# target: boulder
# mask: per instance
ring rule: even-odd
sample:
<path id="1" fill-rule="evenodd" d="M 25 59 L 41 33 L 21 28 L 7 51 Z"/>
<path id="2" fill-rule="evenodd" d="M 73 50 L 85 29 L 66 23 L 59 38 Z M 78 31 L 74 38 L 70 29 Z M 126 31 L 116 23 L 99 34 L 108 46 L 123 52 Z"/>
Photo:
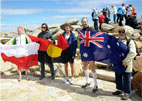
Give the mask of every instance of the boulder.
<path id="1" fill-rule="evenodd" d="M 77 25 L 79 21 L 79 19 L 72 19 L 67 21 L 64 23 L 68 23 L 72 25 Z"/>
<path id="2" fill-rule="evenodd" d="M 60 29 L 58 28 L 53 28 L 55 29 L 50 29 L 50 31 L 52 34 L 53 35 L 57 33 Z"/>
<path id="3" fill-rule="evenodd" d="M 138 23 L 142 23 L 142 18 L 137 18 Z"/>
<path id="4" fill-rule="evenodd" d="M 57 39 L 58 36 L 64 32 L 64 30 L 60 29 L 60 30 L 52 36 L 54 37 L 52 38 Z"/>
<path id="5" fill-rule="evenodd" d="M 133 65 L 134 71 L 142 71 L 142 54 L 141 56 L 137 56 L 136 59 L 135 61 L 134 59 L 134 64 Z"/>
<path id="6" fill-rule="evenodd" d="M 101 27 L 102 31 L 107 32 L 111 31 L 114 27 L 114 26 L 109 24 L 103 23 Z"/>
<path id="7" fill-rule="evenodd" d="M 141 49 L 142 47 L 142 42 L 140 41 L 135 41 L 136 44 L 138 49 Z"/>
<path id="8" fill-rule="evenodd" d="M 134 39 L 135 40 L 140 38 L 140 33 L 133 33 L 132 35 L 132 39 Z"/>
<path id="9" fill-rule="evenodd" d="M 60 77 L 64 77 L 65 75 L 65 69 L 64 64 L 60 63 L 54 63 L 55 73 L 56 71 L 56 76 Z M 77 60 L 75 59 L 74 63 L 75 73 L 74 71 L 74 76 L 78 77 L 79 76 L 83 74 L 83 70 L 82 66 L 83 68 L 81 60 Z M 71 76 L 71 68 L 69 64 L 68 67 L 68 75 Z"/>
<path id="10" fill-rule="evenodd" d="M 54 25 L 50 25 L 49 27 L 49 31 L 51 29 L 58 28 L 62 25 L 60 24 L 56 24 Z"/>
<path id="11" fill-rule="evenodd" d="M 128 26 L 124 26 L 125 30 L 127 36 L 130 37 L 133 33 L 134 35 L 134 29 L 132 27 Z"/>
<path id="12" fill-rule="evenodd" d="M 140 72 L 136 73 L 132 79 L 132 88 L 133 90 L 137 89 L 138 91 L 135 93 L 142 97 L 142 71 L 138 71 Z"/>
<path id="13" fill-rule="evenodd" d="M 80 25 L 71 25 L 71 26 L 74 31 L 79 31 L 77 30 L 82 29 L 82 26 Z"/>

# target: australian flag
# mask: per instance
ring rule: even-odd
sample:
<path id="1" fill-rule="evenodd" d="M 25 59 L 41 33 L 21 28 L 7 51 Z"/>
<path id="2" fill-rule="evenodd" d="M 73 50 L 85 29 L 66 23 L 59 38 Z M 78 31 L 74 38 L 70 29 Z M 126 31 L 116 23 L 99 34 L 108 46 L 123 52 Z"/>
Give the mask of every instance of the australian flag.
<path id="1" fill-rule="evenodd" d="M 118 75 L 123 73 L 126 69 L 127 68 L 122 65 L 122 60 L 126 57 L 129 51 L 129 47 L 128 47 L 119 40 L 113 36 L 106 34 L 108 33 L 98 32 L 93 32 L 89 31 L 79 30 L 80 47 L 80 52 L 82 61 L 96 61 L 101 62 L 107 64 L 112 67 L 113 67 L 114 70 Z"/>

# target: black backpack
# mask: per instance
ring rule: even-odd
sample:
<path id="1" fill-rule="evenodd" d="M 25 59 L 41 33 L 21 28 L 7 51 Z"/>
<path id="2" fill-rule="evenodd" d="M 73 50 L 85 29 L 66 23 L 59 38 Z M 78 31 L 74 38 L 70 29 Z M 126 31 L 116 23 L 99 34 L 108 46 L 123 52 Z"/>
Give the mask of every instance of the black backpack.
<path id="1" fill-rule="evenodd" d="M 137 53 L 135 57 L 134 56 L 134 60 L 136 60 L 136 56 L 140 56 L 140 54 L 138 50 L 138 48 L 135 41 L 134 41 L 136 49 L 136 53 Z M 127 41 L 126 45 L 129 46 L 129 44 L 131 40 L 132 39 L 127 39 Z"/>

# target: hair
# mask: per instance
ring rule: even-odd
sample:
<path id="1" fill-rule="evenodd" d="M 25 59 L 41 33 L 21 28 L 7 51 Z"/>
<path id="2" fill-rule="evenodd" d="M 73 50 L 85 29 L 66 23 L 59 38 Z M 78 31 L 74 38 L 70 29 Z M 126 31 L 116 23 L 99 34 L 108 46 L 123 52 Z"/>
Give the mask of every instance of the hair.
<path id="1" fill-rule="evenodd" d="M 41 28 L 44 24 L 46 27 L 46 31 L 49 30 L 48 27 L 49 26 L 45 23 L 42 23 Z"/>
<path id="2" fill-rule="evenodd" d="M 65 26 L 69 26 L 71 29 L 71 25 L 69 23 L 65 23 L 64 26 L 65 29 Z"/>
<path id="3" fill-rule="evenodd" d="M 125 32 L 125 28 L 123 27 L 121 27 L 117 30 L 120 31 L 124 30 Z"/>
<path id="4" fill-rule="evenodd" d="M 86 19 L 88 21 L 87 17 L 82 17 L 81 21 L 81 23 L 83 19 Z"/>
<path id="5" fill-rule="evenodd" d="M 17 29 L 22 29 L 23 31 L 23 27 L 22 26 L 18 26 Z"/>

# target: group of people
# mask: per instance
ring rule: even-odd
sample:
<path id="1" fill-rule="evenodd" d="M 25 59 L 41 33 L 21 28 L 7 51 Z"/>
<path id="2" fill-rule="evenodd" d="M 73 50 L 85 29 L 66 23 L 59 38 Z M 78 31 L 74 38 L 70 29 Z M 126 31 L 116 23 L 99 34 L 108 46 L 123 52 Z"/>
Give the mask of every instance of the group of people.
<path id="1" fill-rule="evenodd" d="M 108 24 L 110 20 L 110 15 L 112 11 L 113 16 L 113 20 L 114 24 L 118 23 L 120 25 L 118 26 L 123 26 L 122 22 L 125 18 L 125 25 L 132 26 L 130 27 L 137 28 L 138 24 L 137 19 L 136 20 L 137 15 L 135 7 L 134 7 L 130 4 L 131 5 L 126 5 L 126 7 L 124 3 L 122 3 L 122 5 L 117 9 L 118 8 L 114 5 L 112 5 L 112 9 L 111 11 L 107 5 L 106 8 L 102 8 L 104 9 L 100 12 L 98 12 L 96 8 L 91 9 L 93 10 L 92 15 L 92 19 L 94 22 L 94 27 L 97 32 L 100 28 L 101 31 L 101 26 L 103 23 L 107 23 Z M 99 27 L 98 29 L 98 22 L 100 26 Z"/>
<path id="2" fill-rule="evenodd" d="M 65 78 L 63 81 L 64 83 L 69 82 L 72 84 L 74 84 L 74 70 L 75 72 L 74 62 L 77 46 L 77 39 L 75 35 L 71 30 L 71 25 L 67 23 L 65 24 L 64 25 L 64 33 L 62 34 L 68 43 L 69 45 L 69 47 L 65 50 L 62 53 L 63 62 L 65 67 Z M 133 40 L 132 39 L 129 43 L 130 51 L 122 63 L 125 67 L 127 67 L 126 71 L 123 74 L 119 75 L 116 74 L 116 88 L 119 89 L 115 92 L 113 92 L 113 95 L 117 95 L 122 94 L 123 91 L 124 93 L 124 94 L 122 98 L 123 99 L 125 100 L 129 98 L 129 94 L 131 93 L 131 83 L 132 65 L 133 59 L 136 55 L 136 50 L 135 45 Z M 82 59 L 86 81 L 86 82 L 83 86 L 82 84 L 82 88 L 85 88 L 89 86 L 90 85 L 89 72 L 89 66 L 91 70 L 94 82 L 94 86 L 92 91 L 93 93 L 97 91 L 98 90 L 97 75 L 96 71 L 95 70 L 95 62 L 91 57 L 90 59 L 86 61 Z M 40 63 L 41 69 L 41 77 L 38 79 L 43 80 L 41 79 L 45 78 L 45 63 L 48 63 L 51 73 L 51 79 L 54 80 L 55 78 L 55 74 L 53 62 L 51 57 L 44 51 L 38 51 L 38 59 Z M 15 44 L 27 44 L 31 42 L 32 42 L 29 37 L 22 33 L 22 27 L 18 27 L 18 35 L 14 38 L 9 41 L 15 42 Z M 39 33 L 37 37 L 48 40 L 52 41 L 55 45 L 55 41 L 52 37 L 52 35 L 48 28 L 48 25 L 45 23 L 44 22 L 41 26 L 41 33 Z M 89 27 L 88 23 L 88 19 L 85 17 L 84 16 L 81 20 L 81 23 L 84 31 L 93 31 L 91 32 L 97 31 L 93 28 Z M 119 31 L 119 39 L 125 44 L 127 44 L 127 40 L 130 38 L 127 36 L 124 28 L 120 28 Z M 68 70 L 68 63 L 70 64 L 72 77 L 69 81 Z M 21 68 L 18 68 L 19 77 L 18 81 L 21 81 L 22 78 L 21 73 Z M 27 80 L 29 80 L 28 75 L 27 68 L 26 70 Z M 91 53 L 89 54 L 93 55 L 95 54 Z M 28 39 L 30 41 L 25 41 Z M 93 15 L 94 17 L 96 16 L 94 15 Z M 96 10 L 95 8 L 94 11 Z"/>

